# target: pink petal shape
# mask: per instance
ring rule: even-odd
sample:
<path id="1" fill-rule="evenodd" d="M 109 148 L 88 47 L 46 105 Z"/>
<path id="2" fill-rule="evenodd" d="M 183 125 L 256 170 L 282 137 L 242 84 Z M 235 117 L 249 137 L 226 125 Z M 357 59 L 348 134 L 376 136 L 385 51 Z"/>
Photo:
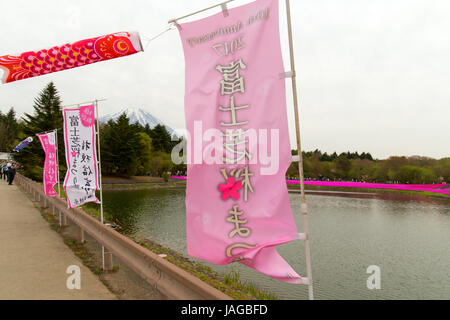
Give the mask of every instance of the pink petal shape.
<path id="1" fill-rule="evenodd" d="M 227 189 L 227 191 L 223 192 L 221 196 L 222 199 L 224 200 L 228 200 L 229 196 L 230 198 L 230 193 Z"/>

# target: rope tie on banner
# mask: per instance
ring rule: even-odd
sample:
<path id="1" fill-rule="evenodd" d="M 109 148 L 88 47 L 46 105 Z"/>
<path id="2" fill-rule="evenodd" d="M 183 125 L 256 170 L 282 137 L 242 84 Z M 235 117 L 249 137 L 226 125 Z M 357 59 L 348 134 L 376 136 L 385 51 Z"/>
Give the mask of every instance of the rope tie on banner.
<path id="1" fill-rule="evenodd" d="M 145 51 L 150 43 L 163 35 L 167 32 L 171 30 L 175 29 L 175 25 L 173 22 L 169 27 L 165 29 L 161 32 L 157 34 L 157 35 L 150 38 L 146 36 L 142 35 L 142 38 L 147 42 L 144 47 L 144 51 Z"/>

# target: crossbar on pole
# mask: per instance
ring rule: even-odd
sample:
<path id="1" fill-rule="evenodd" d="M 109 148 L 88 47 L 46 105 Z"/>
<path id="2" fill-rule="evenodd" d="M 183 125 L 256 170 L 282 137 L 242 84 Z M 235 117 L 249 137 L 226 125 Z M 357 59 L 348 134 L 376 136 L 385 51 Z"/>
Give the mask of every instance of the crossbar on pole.
<path id="1" fill-rule="evenodd" d="M 103 99 L 101 99 L 89 101 L 78 103 L 62 106 L 62 108 L 65 108 L 73 106 L 78 106 L 82 104 L 91 103 L 96 103 L 102 101 L 106 101 L 107 99 L 105 98 Z"/>
<path id="2" fill-rule="evenodd" d="M 229 0 L 215 5 L 209 7 L 195 12 L 178 18 L 169 20 L 168 23 L 175 23 L 179 20 L 192 16 L 205 11 L 212 9 L 216 7 L 222 6 L 230 2 L 235 1 L 233 0 Z"/>
<path id="3" fill-rule="evenodd" d="M 308 295 L 310 300 L 314 300 L 311 263 L 311 259 L 309 241 L 309 237 L 308 224 L 306 210 L 306 201 L 304 183 L 303 161 L 301 145 L 299 120 L 298 105 L 298 99 L 296 81 L 295 67 L 293 43 L 292 28 L 290 9 L 290 0 L 286 0 L 286 8 L 288 29 L 289 43 L 290 61 L 292 73 L 291 77 L 292 85 L 294 109 L 296 132 L 297 148 L 298 152 L 299 168 L 301 199 L 301 215 L 303 231 L 306 238 L 304 241 L 307 275 L 309 280 L 308 287 Z"/>
<path id="4" fill-rule="evenodd" d="M 56 130 L 61 130 L 61 128 L 57 128 L 57 129 L 50 130 L 50 131 L 41 132 L 34 134 L 37 135 L 46 134 L 52 132 Z"/>

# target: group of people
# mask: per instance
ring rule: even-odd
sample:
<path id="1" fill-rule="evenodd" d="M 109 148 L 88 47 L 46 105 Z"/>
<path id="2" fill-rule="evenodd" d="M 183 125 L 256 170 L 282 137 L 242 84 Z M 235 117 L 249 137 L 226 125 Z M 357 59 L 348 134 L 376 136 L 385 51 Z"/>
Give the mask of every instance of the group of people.
<path id="1" fill-rule="evenodd" d="M 0 163 L 0 180 L 6 180 L 6 182 L 11 186 L 14 179 L 18 165 L 18 164 L 11 162 L 4 162 Z"/>

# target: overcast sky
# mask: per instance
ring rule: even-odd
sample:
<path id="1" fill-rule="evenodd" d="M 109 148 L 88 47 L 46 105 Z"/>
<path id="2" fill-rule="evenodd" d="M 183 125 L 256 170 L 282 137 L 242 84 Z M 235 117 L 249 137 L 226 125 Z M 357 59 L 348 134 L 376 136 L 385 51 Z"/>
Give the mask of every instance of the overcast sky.
<path id="1" fill-rule="evenodd" d="M 303 150 L 320 149 L 327 152 L 366 151 L 381 159 L 394 155 L 420 155 L 438 158 L 450 156 L 449 130 L 450 126 L 450 0 L 291 0 L 295 54 L 300 100 L 301 131 Z M 0 110 L 4 112 L 13 106 L 19 115 L 32 111 L 33 100 L 49 81 L 54 81 L 65 104 L 88 101 L 97 98 L 108 98 L 101 104 L 100 115 L 113 113 L 127 107 L 145 109 L 172 128 L 184 128 L 184 59 L 178 31 L 172 30 L 150 43 L 144 53 L 12 83 L 0 86 Z M 47 48 L 83 39 L 121 31 L 139 31 L 141 35 L 150 38 L 167 28 L 167 20 L 222 2 L 218 0 L 122 1 L 78 0 L 0 1 L 3 14 L 0 20 L 0 56 Z M 280 0 L 280 17 L 282 42 L 287 70 L 289 65 L 284 1 Z M 287 82 L 288 106 L 292 146 L 295 142 L 291 92 Z M 235 0 L 230 7 L 252 2 L 247 0 Z M 220 11 L 219 9 L 208 11 L 207 15 Z"/>

